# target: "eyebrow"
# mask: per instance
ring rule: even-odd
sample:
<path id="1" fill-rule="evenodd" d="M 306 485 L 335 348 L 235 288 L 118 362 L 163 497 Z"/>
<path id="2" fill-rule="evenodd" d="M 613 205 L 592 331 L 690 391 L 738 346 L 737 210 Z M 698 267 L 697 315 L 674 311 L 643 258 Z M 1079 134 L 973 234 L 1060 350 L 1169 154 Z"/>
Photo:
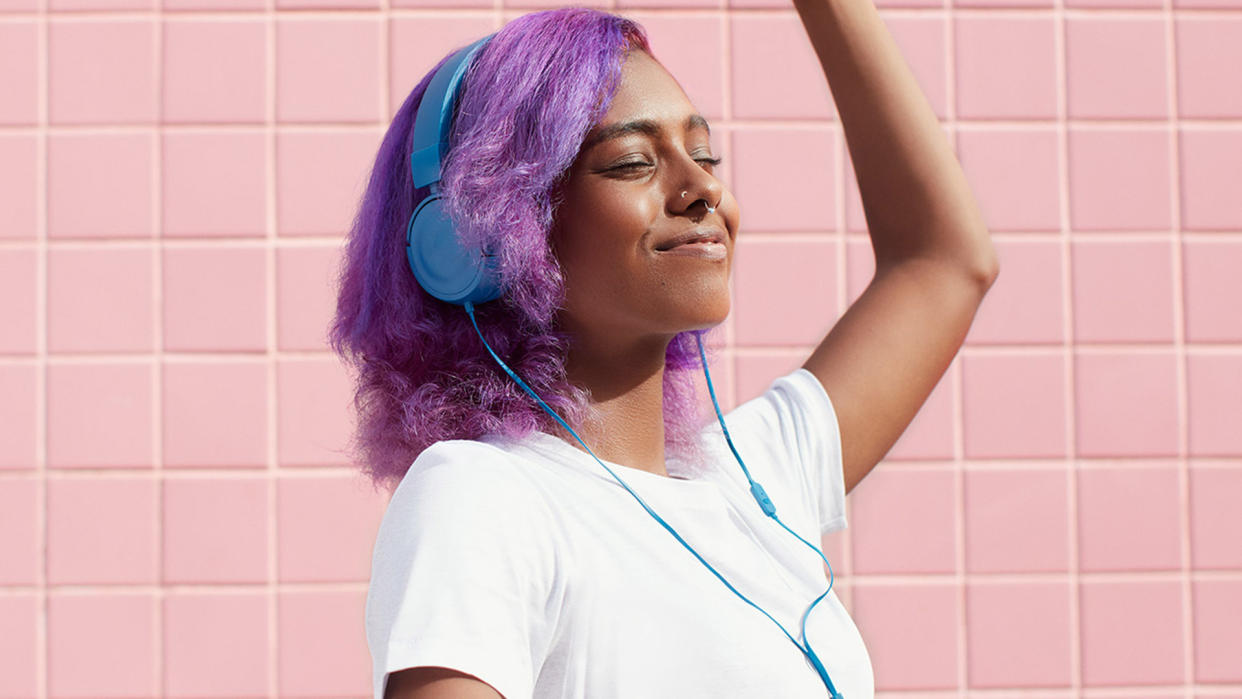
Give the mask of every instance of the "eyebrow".
<path id="1" fill-rule="evenodd" d="M 647 119 L 640 119 L 614 124 L 603 128 L 586 140 L 581 149 L 584 152 L 605 141 L 634 133 L 640 133 L 655 137 L 661 133 L 662 129 L 657 122 Z M 691 114 L 684 123 L 684 129 L 688 131 L 701 128 L 710 135 L 710 127 L 706 119 L 698 114 Z"/>

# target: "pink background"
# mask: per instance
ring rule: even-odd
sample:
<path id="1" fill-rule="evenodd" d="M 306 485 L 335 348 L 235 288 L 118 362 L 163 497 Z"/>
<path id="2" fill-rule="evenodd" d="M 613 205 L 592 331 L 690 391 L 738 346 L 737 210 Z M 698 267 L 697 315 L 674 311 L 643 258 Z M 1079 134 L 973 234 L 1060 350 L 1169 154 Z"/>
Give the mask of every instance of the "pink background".
<path id="1" fill-rule="evenodd" d="M 385 502 L 352 472 L 342 452 L 351 424 L 346 376 L 323 343 L 338 247 L 388 117 L 435 58 L 541 3 L 410 0 L 8 0 L 0 0 L 0 666 L 0 697 L 364 697 L 371 690 L 362 616 L 372 540 Z M 882 14 L 955 147 L 992 230 L 1002 269 L 958 358 L 893 451 L 850 498 L 850 527 L 825 539 L 841 596 L 868 642 L 880 697 L 1242 697 L 1242 2 L 1238 0 L 975 0 L 882 2 Z M 743 206 L 733 311 L 715 372 L 727 409 L 798 365 L 868 281 L 873 267 L 856 186 L 832 102 L 796 15 L 786 0 L 609 3 L 646 24 L 656 51 L 714 125 L 724 176 Z"/>

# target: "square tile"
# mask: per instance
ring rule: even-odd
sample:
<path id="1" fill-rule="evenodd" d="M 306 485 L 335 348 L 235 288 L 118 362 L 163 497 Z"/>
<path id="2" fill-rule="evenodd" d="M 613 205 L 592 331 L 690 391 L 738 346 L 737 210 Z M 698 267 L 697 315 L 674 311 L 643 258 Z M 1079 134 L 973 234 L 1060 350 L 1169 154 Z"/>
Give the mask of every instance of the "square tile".
<path id="1" fill-rule="evenodd" d="M 392 0 L 390 4 L 391 8 L 412 8 L 433 7 L 455 9 L 478 8 L 484 8 L 491 9 L 494 5 L 487 0 Z"/>
<path id="2" fill-rule="evenodd" d="M 0 0 L 0 12 L 35 12 L 39 10 L 40 6 L 37 0 Z"/>
<path id="3" fill-rule="evenodd" d="M 933 582 L 914 585 L 887 584 L 881 585 L 854 584 L 852 615 L 858 628 L 867 630 L 866 640 L 875 678 L 875 689 L 879 691 L 957 689 L 958 646 L 956 638 L 963 614 L 958 601 L 958 584 Z"/>
<path id="4" fill-rule="evenodd" d="M 6 426 L 6 430 L 0 430 L 0 470 L 19 469 L 34 469 L 36 465 L 36 367 L 31 365 L 5 364 L 0 366 L 0 423 Z"/>
<path id="5" fill-rule="evenodd" d="M 851 528 L 853 535 L 853 572 L 860 574 L 920 574 L 951 573 L 955 570 L 956 548 L 956 490 L 953 473 L 949 470 L 910 471 L 896 468 L 875 470 L 852 492 Z M 901 517 L 893 517 L 894 512 L 901 512 Z"/>
<path id="6" fill-rule="evenodd" d="M 0 598 L 0 627 L 7 631 L 0 635 L 0 696 L 30 699 L 38 696 L 37 660 L 38 646 L 37 628 L 42 611 L 41 601 L 33 594 L 6 594 Z"/>
<path id="7" fill-rule="evenodd" d="M 1242 582 L 1235 580 L 1197 580 L 1192 582 L 1192 590 L 1195 637 L 1195 682 L 1200 683 L 1236 683 L 1242 680 L 1242 668 L 1237 661 L 1237 649 L 1242 646 L 1242 624 L 1236 623 L 1242 616 Z"/>
<path id="8" fill-rule="evenodd" d="M 155 0 L 48 0 L 48 8 L 53 11 L 87 11 L 114 10 L 150 10 L 155 8 Z"/>
<path id="9" fill-rule="evenodd" d="M 1238 313 L 1236 299 L 1242 298 L 1242 277 L 1237 272 L 1242 266 L 1242 241 L 1232 241 L 1226 238 L 1210 239 L 1184 238 L 1183 243 L 1183 273 L 1186 340 L 1190 342 L 1242 342 L 1242 314 Z"/>
<path id="10" fill-rule="evenodd" d="M 156 24 L 150 20 L 113 20 L 109 19 L 59 20 L 49 21 L 48 90 L 49 121 L 53 124 L 154 124 L 158 118 L 156 74 Z"/>
<path id="11" fill-rule="evenodd" d="M 770 387 L 773 381 L 792 372 L 805 362 L 806 353 L 802 351 L 774 350 L 736 356 L 734 360 L 735 368 L 734 380 L 736 397 L 730 409 L 757 398 Z M 720 399 L 722 376 L 719 380 L 715 371 L 712 380 L 717 383 L 717 394 Z M 724 403 L 721 403 L 722 413 L 726 410 Z"/>
<path id="12" fill-rule="evenodd" d="M 965 344 L 1046 345 L 1061 345 L 1064 339 L 1063 279 L 1065 275 L 1060 242 L 1040 240 L 996 240 L 994 245 L 1002 272 L 989 290 L 977 312 Z"/>
<path id="13" fill-rule="evenodd" d="M 11 249 L 0 249 L 0 327 L 5 329 L 0 335 L 0 354 L 12 354 L 33 355 L 36 351 L 36 313 L 38 257 L 34 249 Z"/>
<path id="14" fill-rule="evenodd" d="M 669 8 L 717 8 L 719 4 L 718 0 L 617 0 L 616 4 L 618 8 L 650 8 L 654 9 Z"/>
<path id="15" fill-rule="evenodd" d="M 5 225 L 0 227 L 0 240 L 32 240 L 36 238 L 37 218 L 36 214 L 38 181 L 37 164 L 40 157 L 37 138 L 32 135 L 17 134 L 13 135 L 0 135 L 0 190 L 5 191 L 5 197 L 0 200 L 0 220 L 5 221 Z"/>
<path id="16" fill-rule="evenodd" d="M 266 348 L 266 309 L 267 305 L 266 250 L 257 247 L 233 248 L 218 246 L 165 248 L 163 262 L 163 313 L 164 349 L 171 351 L 262 351 Z"/>
<path id="17" fill-rule="evenodd" d="M 163 137 L 163 235 L 171 236 L 263 236 L 266 229 L 267 204 L 265 180 L 267 155 L 264 133 L 258 131 L 192 132 L 165 133 Z"/>
<path id="18" fill-rule="evenodd" d="M 1162 6 L 1159 0 L 1066 0 L 1065 5 L 1068 8 L 1115 9 L 1157 9 Z M 1180 0 L 1174 0 L 1175 5 Z"/>
<path id="19" fill-rule="evenodd" d="M 47 254 L 48 295 L 47 339 L 49 351 L 55 353 L 129 352 L 150 352 L 154 346 L 154 252 L 150 247 L 133 248 L 51 249 Z"/>
<path id="20" fill-rule="evenodd" d="M 371 690 L 370 672 L 371 666 L 364 627 L 365 593 L 348 591 L 301 592 L 281 591 L 278 597 L 278 636 L 281 640 L 278 659 L 278 686 L 282 697 L 321 697 L 325 695 L 368 695 Z"/>
<path id="21" fill-rule="evenodd" d="M 733 274 L 735 343 L 740 346 L 815 345 L 824 337 L 837 319 L 836 282 L 836 253 L 834 244 L 828 238 L 793 241 L 763 241 L 739 236 L 734 252 L 735 257 Z M 815 299 L 815 304 L 803 304 L 799 299 Z"/>
<path id="22" fill-rule="evenodd" d="M 1065 359 L 1058 353 L 1036 355 L 972 355 L 963 357 L 963 402 L 962 413 L 965 457 L 971 459 L 1012 458 L 1056 458 L 1066 456 Z"/>
<path id="23" fill-rule="evenodd" d="M 1142 241 L 1077 240 L 1071 243 L 1074 337 L 1077 343 L 1149 343 L 1172 344 L 1174 340 L 1173 291 L 1173 253 L 1172 240 Z"/>
<path id="24" fill-rule="evenodd" d="M 949 368 L 937 383 L 910 423 L 884 457 L 885 461 L 940 460 L 954 458 L 954 432 L 955 418 L 953 378 L 954 367 L 951 363 Z"/>
<path id="25" fill-rule="evenodd" d="M 1079 564 L 1082 572 L 1177 570 L 1181 566 L 1179 478 L 1176 468 L 1127 468 L 1123 469 L 1095 468 L 1077 471 L 1078 482 Z"/>
<path id="26" fill-rule="evenodd" d="M 154 229 L 152 207 L 154 192 L 153 156 L 155 145 L 152 134 L 85 134 L 50 134 L 47 138 L 48 158 L 47 162 L 48 234 L 49 238 L 129 238 L 150 237 Z"/>
<path id="27" fill-rule="evenodd" d="M 1082 661 L 1082 681 L 1085 686 L 1180 684 L 1185 681 L 1182 658 L 1184 647 L 1181 582 L 1175 581 L 1151 581 L 1138 580 L 1129 582 L 1080 582 L 1080 630 Z"/>
<path id="28" fill-rule="evenodd" d="M 267 462 L 267 421 L 268 369 L 265 361 L 224 362 L 165 363 L 163 369 L 163 463 L 165 467 L 264 467 Z"/>
<path id="29" fill-rule="evenodd" d="M 1242 165 L 1242 129 L 1219 131 L 1191 131 L 1182 129 L 1180 135 L 1182 208 L 1181 221 L 1183 229 L 1200 230 L 1233 230 L 1242 228 Z"/>
<path id="30" fill-rule="evenodd" d="M 164 641 L 164 697 L 251 697 L 267 695 L 269 672 L 267 661 L 270 631 L 268 621 L 269 600 L 266 593 L 209 594 L 187 593 L 169 593 L 164 599 L 163 632 Z"/>
<path id="31" fill-rule="evenodd" d="M 955 19 L 957 82 L 957 118 L 1032 119 L 1054 119 L 1056 115 L 1056 69 L 1054 20 L 1050 17 L 1008 17 L 960 16 Z"/>
<path id="32" fill-rule="evenodd" d="M 47 581 L 54 585 L 79 584 L 151 584 L 157 582 L 157 493 L 155 481 L 149 478 L 72 477 L 49 479 L 47 486 Z"/>
<path id="33" fill-rule="evenodd" d="M 832 132 L 822 129 L 766 129 L 744 128 L 732 133 L 733 189 L 741 210 L 743 231 L 830 231 L 835 229 L 835 158 L 836 140 Z M 789 205 L 793 202 L 815 205 Z"/>
<path id="34" fill-rule="evenodd" d="M 1169 114 L 1165 33 L 1165 20 L 1161 18 L 1139 17 L 1126 18 L 1073 16 L 1066 19 L 1067 111 L 1071 119 L 1165 119 Z"/>
<path id="35" fill-rule="evenodd" d="M 305 359 L 281 359 L 277 365 L 278 429 L 278 459 L 281 466 L 309 466 L 346 464 L 350 462 L 348 447 L 355 420 L 352 399 L 352 386 L 344 367 L 335 360 Z"/>
<path id="36" fill-rule="evenodd" d="M 163 10 L 168 11 L 191 11 L 195 10 L 226 11 L 236 10 L 245 11 L 263 11 L 266 7 L 266 2 L 262 0 L 163 0 Z"/>
<path id="37" fill-rule="evenodd" d="M 374 19 L 281 19 L 276 20 L 276 115 L 279 122 L 375 122 L 381 120 L 380 81 L 382 60 L 381 21 Z"/>
<path id="38" fill-rule="evenodd" d="M 1236 505 L 1242 501 L 1242 466 L 1214 467 L 1192 465 L 1189 469 L 1190 501 L 1190 531 L 1191 563 L 1194 570 L 1215 569 L 1242 569 L 1242 547 L 1238 546 L 1237 532 L 1242 531 L 1242 509 Z"/>
<path id="39" fill-rule="evenodd" d="M 837 118 L 829 87 L 815 52 L 800 21 L 792 14 L 747 13 L 731 16 L 731 61 L 733 118 L 742 119 L 761 119 L 765 118 L 826 120 Z"/>
<path id="40" fill-rule="evenodd" d="M 1242 17 L 1181 15 L 1174 14 L 1176 55 L 1178 112 L 1180 118 L 1242 118 L 1242 72 L 1231 68 L 1242 64 Z"/>
<path id="41" fill-rule="evenodd" d="M 316 247 L 278 248 L 276 252 L 277 298 L 277 329 L 278 347 L 282 350 L 326 350 L 328 330 L 336 309 L 338 266 L 342 252 L 338 248 Z"/>
<path id="42" fill-rule="evenodd" d="M 278 562 L 280 582 L 339 582 L 366 581 L 370 578 L 372 550 L 387 500 L 383 494 L 378 494 L 369 482 L 360 476 L 349 477 L 283 478 L 277 481 L 277 529 L 279 537 Z"/>
<path id="43" fill-rule="evenodd" d="M 1177 455 L 1177 430 L 1176 357 L 1170 352 L 1148 353 L 1079 353 L 1075 357 L 1075 401 L 1077 412 L 1077 455 L 1090 458 L 1173 456 Z"/>
<path id="44" fill-rule="evenodd" d="M 1149 129 L 1118 131 L 1092 130 L 1070 127 L 1068 135 L 1069 163 L 1070 222 L 1073 230 L 1167 230 L 1172 226 L 1170 197 L 1171 176 L 1168 135 L 1162 130 Z"/>
<path id="45" fill-rule="evenodd" d="M 38 123 L 38 71 L 40 47 L 38 23 L 31 21 L 0 22 L 0 93 L 6 96 L 0 103 L 0 124 L 11 125 L 32 125 Z"/>
<path id="46" fill-rule="evenodd" d="M 874 252 L 870 238 L 866 235 L 859 235 L 851 233 L 846 235 L 845 245 L 846 255 L 846 271 L 847 307 L 855 302 L 872 282 L 875 272 L 875 263 Z"/>
<path id="47" fill-rule="evenodd" d="M 150 593 L 94 593 L 88 595 L 52 592 L 48 597 L 48 696 L 52 699 L 85 699 L 89 697 L 157 697 L 155 666 L 158 661 L 155 633 L 155 595 Z"/>
<path id="48" fill-rule="evenodd" d="M 276 0 L 276 8 L 281 9 L 380 9 L 380 0 Z"/>
<path id="49" fill-rule="evenodd" d="M 363 198 L 380 142 L 380 133 L 371 129 L 353 129 L 346 131 L 282 132 L 276 137 L 277 209 L 278 232 L 282 235 L 331 235 L 345 237 Z"/>
<path id="50" fill-rule="evenodd" d="M 722 42 L 724 29 L 722 18 L 714 14 L 679 14 L 668 12 L 640 12 L 626 12 L 627 17 L 639 22 L 645 28 L 652 53 L 681 86 L 700 115 L 710 120 L 723 117 L 723 82 L 725 78 L 724 53 Z"/>
<path id="51" fill-rule="evenodd" d="M 1008 8 L 1013 7 L 1050 8 L 1054 5 L 1052 0 L 954 0 L 953 6 L 959 8 Z"/>
<path id="52" fill-rule="evenodd" d="M 43 504 L 42 490 L 39 479 L 30 478 L 0 479 L 0 560 L 4 560 L 4 566 L 0 568 L 0 585 L 38 585 L 42 564 L 42 541 L 41 524 Z"/>
<path id="53" fill-rule="evenodd" d="M 978 202 L 988 228 L 994 231 L 1058 231 L 1060 227 L 1060 201 L 1059 146 L 1056 132 L 1048 130 L 959 130 L 957 144 L 959 160 Z"/>
<path id="54" fill-rule="evenodd" d="M 1070 618 L 1071 590 L 1067 583 L 993 583 L 978 582 L 966 584 L 967 609 L 968 681 L 971 688 L 1002 688 L 1069 687 L 1072 683 L 1072 631 Z"/>
<path id="55" fill-rule="evenodd" d="M 1212 456 L 1235 457 L 1242 455 L 1242 397 L 1242 352 L 1229 355 L 1196 353 L 1187 355 L 1187 391 L 1189 419 L 1189 453 L 1194 456 Z"/>
<path id="56" fill-rule="evenodd" d="M 1221 8 L 1228 9 L 1237 7 L 1237 0 L 1173 0 L 1172 5 L 1174 9 L 1191 8 L 1199 8 L 1208 9 Z"/>
<path id="57" fill-rule="evenodd" d="M 483 15 L 476 12 L 445 12 L 421 15 L 415 18 L 393 15 L 389 21 L 388 28 L 389 39 L 388 62 L 390 119 L 406 100 L 413 89 L 434 66 L 451 52 L 463 47 L 497 29 L 497 23 L 490 13 Z M 392 7 L 430 5 L 459 8 L 468 4 L 459 0 L 416 0 L 400 3 L 393 0 Z M 493 4 L 488 0 L 486 7 L 490 9 Z"/>
<path id="58" fill-rule="evenodd" d="M 167 584 L 262 583 L 267 581 L 269 503 L 267 478 L 234 479 L 216 476 L 211 478 L 178 478 L 165 480 L 163 484 L 163 582 Z"/>
<path id="59" fill-rule="evenodd" d="M 971 573 L 1063 573 L 1069 570 L 1069 512 L 1067 470 L 989 470 L 985 468 L 964 471 L 964 479 L 966 570 Z"/>
<path id="60" fill-rule="evenodd" d="M 228 122 L 261 123 L 265 120 L 267 31 L 265 20 L 215 21 L 197 18 L 190 20 L 170 19 L 163 22 L 164 67 L 163 72 L 163 117 L 165 122 L 177 123 L 198 122 Z M 227 45 L 228 51 L 216 50 Z"/>
<path id="61" fill-rule="evenodd" d="M 47 367 L 47 464 L 53 468 L 103 467 L 144 468 L 152 466 L 152 437 L 153 421 L 152 398 L 152 366 L 146 363 L 102 364 L 58 364 Z"/>

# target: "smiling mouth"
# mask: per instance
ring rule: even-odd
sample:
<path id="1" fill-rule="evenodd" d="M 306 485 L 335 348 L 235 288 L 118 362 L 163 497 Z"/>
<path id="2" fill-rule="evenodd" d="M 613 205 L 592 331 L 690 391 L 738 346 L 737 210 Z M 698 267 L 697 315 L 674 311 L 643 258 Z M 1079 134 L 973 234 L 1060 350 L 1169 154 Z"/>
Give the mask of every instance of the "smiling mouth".
<path id="1" fill-rule="evenodd" d="M 656 252 L 665 252 L 680 247 L 696 245 L 725 245 L 726 237 L 718 231 L 710 229 L 698 229 L 698 230 L 680 235 L 655 247 Z"/>
<path id="2" fill-rule="evenodd" d="M 662 255 L 697 258 L 709 260 L 727 260 L 728 250 L 724 243 L 709 239 L 701 239 L 693 242 L 682 243 L 666 249 L 657 249 L 656 252 Z"/>

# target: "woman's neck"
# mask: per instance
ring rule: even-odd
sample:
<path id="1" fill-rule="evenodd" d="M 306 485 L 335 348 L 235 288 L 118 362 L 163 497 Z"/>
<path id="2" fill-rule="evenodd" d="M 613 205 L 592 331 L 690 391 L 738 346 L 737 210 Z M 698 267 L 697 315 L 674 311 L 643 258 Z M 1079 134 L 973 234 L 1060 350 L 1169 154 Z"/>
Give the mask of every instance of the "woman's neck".
<path id="1" fill-rule="evenodd" d="M 578 435 L 600 459 L 664 476 L 668 476 L 665 465 L 663 405 L 663 377 L 668 339 L 650 339 L 632 342 L 627 345 L 611 342 L 595 343 L 577 336 L 567 362 L 568 380 L 590 391 L 594 419 L 574 428 Z M 581 449 L 581 445 L 570 437 L 570 443 Z"/>

